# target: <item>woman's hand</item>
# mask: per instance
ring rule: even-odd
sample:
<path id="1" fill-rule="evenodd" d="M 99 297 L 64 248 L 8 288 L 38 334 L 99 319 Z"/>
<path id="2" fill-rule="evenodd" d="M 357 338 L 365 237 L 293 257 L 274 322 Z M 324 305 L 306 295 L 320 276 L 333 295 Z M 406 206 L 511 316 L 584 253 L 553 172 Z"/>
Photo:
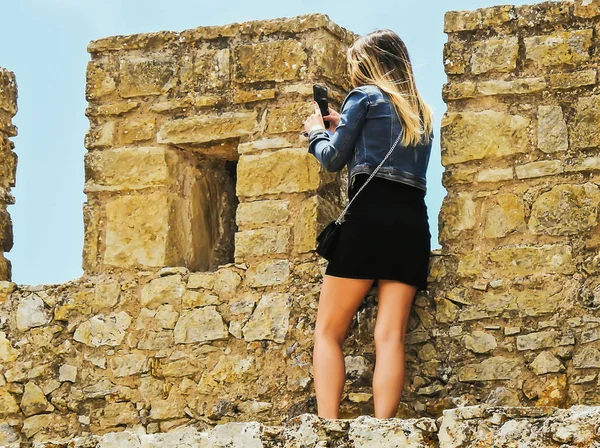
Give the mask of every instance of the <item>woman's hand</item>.
<path id="1" fill-rule="evenodd" d="M 325 129 L 325 124 L 324 126 L 323 118 L 321 115 L 320 109 L 315 101 L 313 101 L 314 109 L 315 107 L 315 112 L 308 117 L 304 123 L 304 131 L 306 135 L 313 129 L 317 128 L 321 128 Z"/>
<path id="2" fill-rule="evenodd" d="M 331 124 L 329 129 L 331 132 L 335 132 L 340 120 L 340 114 L 336 111 L 330 107 L 328 108 L 329 115 L 323 117 L 323 120 L 327 121 Z"/>

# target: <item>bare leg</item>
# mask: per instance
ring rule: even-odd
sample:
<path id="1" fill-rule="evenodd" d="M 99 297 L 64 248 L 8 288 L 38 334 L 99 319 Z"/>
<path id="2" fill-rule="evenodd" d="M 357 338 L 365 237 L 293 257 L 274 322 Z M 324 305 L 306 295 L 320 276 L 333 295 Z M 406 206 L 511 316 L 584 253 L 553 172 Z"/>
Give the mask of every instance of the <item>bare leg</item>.
<path id="1" fill-rule="evenodd" d="M 362 300 L 371 287 L 373 280 L 353 279 L 336 277 L 325 275 L 320 295 L 314 338 L 313 365 L 314 382 L 317 399 L 318 415 L 324 418 L 339 418 L 339 407 L 345 381 L 345 369 L 344 358 L 341 347 L 353 318 Z"/>
<path id="2" fill-rule="evenodd" d="M 375 329 L 376 362 L 373 379 L 373 386 L 375 417 L 380 418 L 391 418 L 396 415 L 403 389 L 405 366 L 404 338 L 413 299 L 416 292 L 416 287 L 395 281 L 379 280 L 377 319 Z"/>

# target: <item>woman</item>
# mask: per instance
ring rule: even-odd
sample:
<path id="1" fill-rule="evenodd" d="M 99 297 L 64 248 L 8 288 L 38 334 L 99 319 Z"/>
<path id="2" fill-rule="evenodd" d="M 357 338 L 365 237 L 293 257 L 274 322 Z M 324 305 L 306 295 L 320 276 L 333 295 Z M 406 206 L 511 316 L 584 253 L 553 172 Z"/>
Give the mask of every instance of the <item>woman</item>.
<path id="1" fill-rule="evenodd" d="M 426 289 L 431 238 L 425 201 L 426 185 L 425 177 L 431 149 L 432 131 L 432 112 L 417 91 L 408 52 L 402 40 L 391 30 L 378 30 L 358 39 L 348 50 L 347 57 L 351 84 L 355 87 L 347 96 L 339 114 L 331 109 L 325 119 L 330 122 L 330 132 L 325 131 L 323 119 L 315 103 L 315 114 L 308 117 L 304 125 L 309 141 L 309 150 L 328 171 L 338 171 L 347 165 L 349 177 L 349 198 L 353 197 L 369 176 L 385 157 L 399 136 L 399 143 L 350 207 L 341 228 L 341 234 L 335 252 L 326 269 L 320 295 L 314 339 L 313 371 L 319 417 L 338 418 L 345 377 L 344 358 L 341 347 L 353 318 L 363 298 L 374 284 L 378 284 L 378 310 L 374 334 L 376 359 L 373 381 L 375 417 L 388 418 L 396 416 L 404 384 L 404 338 L 413 299 L 417 290 Z"/>

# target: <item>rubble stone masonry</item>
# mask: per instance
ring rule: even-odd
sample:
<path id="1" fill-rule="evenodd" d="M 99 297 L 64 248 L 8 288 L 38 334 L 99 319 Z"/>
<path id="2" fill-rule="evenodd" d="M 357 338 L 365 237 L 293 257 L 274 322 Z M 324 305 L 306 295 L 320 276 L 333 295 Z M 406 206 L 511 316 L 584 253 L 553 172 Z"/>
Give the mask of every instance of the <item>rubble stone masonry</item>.
<path id="1" fill-rule="evenodd" d="M 432 254 L 429 290 L 416 296 L 405 341 L 407 370 L 399 418 L 386 421 L 363 417 L 335 422 L 316 419 L 311 367 L 313 328 L 325 262 L 314 253 L 316 233 L 336 214 L 344 200 L 344 174 L 326 172 L 306 150 L 306 140 L 300 136 L 302 121 L 311 109 L 312 83 L 326 84 L 337 109 L 347 92 L 345 50 L 355 37 L 320 14 L 189 30 L 112 37 L 91 42 L 86 91 L 90 129 L 86 137 L 83 276 L 65 284 L 27 286 L 10 283 L 9 268 L 0 269 L 6 281 L 0 283 L 0 446 L 53 440 L 68 446 L 132 447 L 223 446 L 396 446 L 421 447 L 515 446 L 519 440 L 543 446 L 589 446 L 600 437 L 600 223 L 597 216 L 600 199 L 600 87 L 598 83 L 600 2 L 579 0 L 446 13 L 444 63 L 448 79 L 442 90 L 448 108 L 442 120 L 441 139 L 446 195 L 439 218 L 441 250 Z M 372 289 L 361 306 L 344 345 L 347 379 L 341 408 L 344 419 L 373 413 L 371 383 L 375 357 L 373 341 L 377 288 Z M 16 112 L 13 74 L 0 71 L 0 132 L 2 151 L 11 162 L 1 175 L 3 192 L 14 182 L 10 118 Z"/>

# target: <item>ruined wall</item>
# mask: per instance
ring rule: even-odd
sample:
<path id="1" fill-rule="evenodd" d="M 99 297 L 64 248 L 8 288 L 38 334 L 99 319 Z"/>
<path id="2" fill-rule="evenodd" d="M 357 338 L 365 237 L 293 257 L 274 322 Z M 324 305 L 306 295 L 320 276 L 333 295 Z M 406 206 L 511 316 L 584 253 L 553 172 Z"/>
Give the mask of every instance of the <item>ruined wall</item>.
<path id="1" fill-rule="evenodd" d="M 17 88 L 14 73 L 0 67 L 0 193 L 0 280 L 11 280 L 11 263 L 3 254 L 11 250 L 13 243 L 12 223 L 7 209 L 8 205 L 14 204 L 14 198 L 10 192 L 11 187 L 15 187 L 17 156 L 13 151 L 14 143 L 8 139 L 17 135 L 17 129 L 11 121 L 17 111 Z"/>
<path id="2" fill-rule="evenodd" d="M 503 6 L 468 12 L 451 12 L 446 14 L 444 60 L 448 81 L 442 92 L 449 108 L 442 121 L 442 162 L 445 166 L 444 183 L 448 191 L 439 217 L 442 254 L 434 274 L 441 283 L 434 296 L 435 329 L 441 336 L 422 346 L 425 355 L 443 359 L 442 394 L 448 393 L 456 403 L 474 404 L 483 400 L 504 404 L 568 406 L 579 403 L 600 405 L 600 317 L 599 246 L 600 224 L 598 219 L 600 155 L 598 61 L 600 13 L 599 2 L 549 2 L 523 7 Z"/>

